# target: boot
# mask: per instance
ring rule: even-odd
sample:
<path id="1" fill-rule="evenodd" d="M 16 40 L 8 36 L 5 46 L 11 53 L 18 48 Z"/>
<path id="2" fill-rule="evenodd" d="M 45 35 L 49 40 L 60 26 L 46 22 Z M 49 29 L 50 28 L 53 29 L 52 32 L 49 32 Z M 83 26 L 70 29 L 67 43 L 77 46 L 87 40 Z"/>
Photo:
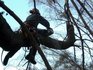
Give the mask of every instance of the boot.
<path id="1" fill-rule="evenodd" d="M 34 64 L 36 64 L 35 57 L 37 49 L 34 47 L 33 46 L 30 50 L 29 54 L 24 58 L 26 59 L 30 62 Z"/>
<path id="2" fill-rule="evenodd" d="M 28 62 L 31 62 L 32 64 L 36 64 L 35 57 L 35 56 L 29 54 L 24 58 L 28 60 Z"/>

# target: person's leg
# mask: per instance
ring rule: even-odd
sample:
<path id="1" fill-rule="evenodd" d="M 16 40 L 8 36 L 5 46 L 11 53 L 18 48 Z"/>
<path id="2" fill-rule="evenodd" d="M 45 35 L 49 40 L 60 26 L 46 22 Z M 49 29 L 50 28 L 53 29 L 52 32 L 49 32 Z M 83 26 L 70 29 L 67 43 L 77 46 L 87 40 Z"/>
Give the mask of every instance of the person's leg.
<path id="1" fill-rule="evenodd" d="M 31 48 L 29 53 L 26 57 L 26 59 L 30 62 L 34 64 L 36 64 L 35 57 L 37 50 L 37 48 L 33 46 L 31 47 L 33 48 Z M 37 46 L 40 46 L 40 43 L 38 38 L 38 34 L 36 33 L 34 36 L 35 39 L 37 43 Z"/>
<path id="2" fill-rule="evenodd" d="M 36 64 L 35 57 L 37 50 L 35 47 L 32 47 L 30 50 L 29 54 L 25 57 L 28 61 L 34 64 Z"/>

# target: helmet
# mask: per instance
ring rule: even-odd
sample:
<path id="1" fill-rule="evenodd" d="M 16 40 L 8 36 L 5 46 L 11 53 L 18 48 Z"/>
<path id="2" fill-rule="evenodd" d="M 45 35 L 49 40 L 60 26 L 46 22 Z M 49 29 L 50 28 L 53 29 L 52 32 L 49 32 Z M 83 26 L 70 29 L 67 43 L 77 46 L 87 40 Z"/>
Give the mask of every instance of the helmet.
<path id="1" fill-rule="evenodd" d="M 35 14 L 39 14 L 39 10 L 35 8 L 31 10 L 30 9 L 30 13 Z"/>

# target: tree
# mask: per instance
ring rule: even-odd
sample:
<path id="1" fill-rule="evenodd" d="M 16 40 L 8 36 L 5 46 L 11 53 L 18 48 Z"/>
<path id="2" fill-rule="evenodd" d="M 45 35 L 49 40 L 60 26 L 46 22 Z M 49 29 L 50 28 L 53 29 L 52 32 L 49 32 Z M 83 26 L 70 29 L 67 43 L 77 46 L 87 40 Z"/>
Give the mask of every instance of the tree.
<path id="1" fill-rule="evenodd" d="M 73 56 L 70 52 L 70 54 L 66 51 L 58 52 L 56 53 L 61 55 L 59 55 L 60 59 L 56 61 L 58 62 L 54 65 L 57 69 L 60 65 L 61 66 L 63 67 L 61 69 L 65 68 L 64 69 L 64 70 L 68 68 L 68 69 L 72 69 L 77 68 L 79 70 L 86 70 L 84 69 L 90 70 L 90 67 L 92 70 L 91 64 L 93 64 L 93 54 L 92 56 L 93 51 L 92 47 L 93 41 L 92 42 L 93 38 L 92 40 L 93 34 L 93 29 L 92 31 L 93 25 L 93 16 L 92 14 L 93 10 L 92 5 L 93 7 L 93 1 L 91 0 L 90 1 L 86 0 L 81 0 L 83 1 L 79 0 L 38 0 L 38 3 L 40 3 L 45 6 L 48 6 L 48 8 L 46 8 L 49 12 L 49 16 L 47 15 L 48 18 L 50 18 L 50 20 L 55 21 L 56 25 L 56 28 L 59 28 L 61 25 L 62 27 L 69 22 L 67 22 L 68 20 L 71 25 L 73 25 L 74 25 L 75 29 L 75 30 L 74 32 L 73 26 L 71 26 L 71 29 L 67 27 L 67 36 L 68 36 L 66 40 L 64 41 L 63 39 L 63 41 L 49 37 L 46 38 L 41 36 L 40 35 L 41 43 L 44 45 L 50 48 L 62 50 L 62 49 L 66 49 L 72 46 L 74 46 L 74 53 Z M 60 34 L 56 33 L 61 36 L 61 38 L 65 39 L 61 33 L 62 32 L 61 30 Z M 90 59 L 91 58 L 90 62 L 86 61 L 88 57 L 88 55 Z M 81 56 L 77 57 L 79 53 L 80 54 L 81 54 Z M 53 51 L 55 54 L 57 50 L 54 50 L 56 51 Z M 52 12 L 50 15 L 50 11 L 52 10 Z M 90 65 L 88 64 L 85 63 L 90 63 Z M 62 66 L 63 64 L 65 66 Z M 29 0 L 31 1 L 33 0 Z M 80 53 L 82 52 L 82 54 Z M 51 56 L 53 56 L 52 54 Z M 82 62 L 81 60 L 82 58 Z M 57 24 L 58 23 L 60 24 Z M 79 52 L 78 51 L 79 49 Z"/>
<path id="2" fill-rule="evenodd" d="M 42 45 L 42 44 L 50 48 L 62 50 L 61 49 L 65 49 L 68 48 L 73 45 L 73 43 L 75 42 L 75 37 L 74 37 L 74 28 L 73 28 L 73 25 L 71 25 L 70 23 L 67 23 L 67 35 L 68 36 L 66 41 L 60 41 L 55 39 L 53 39 L 49 37 L 42 37 L 42 36 L 39 36 L 40 37 L 40 40 Z M 24 28 L 24 31 L 26 31 L 31 36 L 31 40 L 33 40 L 33 42 L 32 45 L 37 46 L 37 45 L 32 35 L 30 33 L 27 28 L 24 26 L 23 22 L 10 9 L 6 7 L 3 2 L 0 2 L 0 4 L 2 8 L 5 9 L 12 16 L 13 16 L 16 21 L 18 21 L 20 25 Z M 6 23 L 7 24 L 6 20 L 2 16 L 0 17 L 1 19 L 0 20 L 2 21 L 0 22 L 2 24 L 2 23 Z M 41 49 L 38 47 L 37 48 L 40 54 L 43 55 L 43 53 L 41 52 Z M 4 44 L 2 44 L 3 43 L 1 39 L 1 44 L 0 44 L 2 48 L 2 46 L 4 46 Z M 2 32 L 5 32 L 1 30 L 1 34 Z M 46 65 L 47 65 L 47 62 L 45 61 Z M 54 43 L 57 45 L 55 46 Z M 4 30 L 7 28 L 4 28 Z M 8 46 L 5 44 L 6 46 Z M 7 36 L 7 33 L 6 36 Z M 51 43 L 51 46 L 50 43 Z M 71 40 L 71 39 L 73 39 Z M 56 46 L 58 46 L 56 47 Z M 44 59 L 45 60 L 45 58 Z M 8 40 L 8 39 L 7 39 Z M 19 40 L 19 39 L 18 39 Z M 32 41 L 31 41 L 32 42 Z M 12 42 L 13 43 L 13 42 Z M 9 45 L 10 46 L 10 45 Z M 21 47 L 21 46 L 20 46 Z M 42 57 L 43 58 L 43 57 Z M 51 70 L 51 69 L 50 69 Z"/>

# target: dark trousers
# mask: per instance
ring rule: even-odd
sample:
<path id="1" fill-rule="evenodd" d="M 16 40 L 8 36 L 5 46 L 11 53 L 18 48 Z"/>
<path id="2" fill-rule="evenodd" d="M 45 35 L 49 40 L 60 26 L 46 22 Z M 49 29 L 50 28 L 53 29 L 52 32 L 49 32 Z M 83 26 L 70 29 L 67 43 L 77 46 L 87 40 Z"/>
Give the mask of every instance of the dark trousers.
<path id="1" fill-rule="evenodd" d="M 37 43 L 39 47 L 40 43 L 40 42 L 38 34 L 42 35 L 43 36 L 49 36 L 50 34 L 49 35 L 46 29 L 37 29 L 37 31 L 35 35 L 34 34 L 33 38 L 34 36 Z M 35 56 L 37 51 L 36 47 L 32 46 L 32 48 L 30 50 L 29 55 L 36 57 Z"/>

